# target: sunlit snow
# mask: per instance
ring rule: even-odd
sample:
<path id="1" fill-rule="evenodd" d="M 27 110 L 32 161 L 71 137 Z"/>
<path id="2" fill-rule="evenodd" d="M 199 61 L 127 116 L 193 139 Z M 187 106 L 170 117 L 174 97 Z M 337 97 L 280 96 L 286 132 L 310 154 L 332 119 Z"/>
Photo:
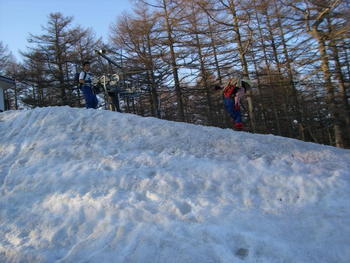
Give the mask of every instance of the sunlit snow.
<path id="1" fill-rule="evenodd" d="M 0 113 L 0 262 L 31 262 L 40 263 L 97 262 L 154 262 L 204 263 L 208 262 L 317 263 L 350 263 L 350 151 L 271 135 L 261 135 L 203 126 L 199 126 L 101 110 L 72 109 L 66 106 Z"/>

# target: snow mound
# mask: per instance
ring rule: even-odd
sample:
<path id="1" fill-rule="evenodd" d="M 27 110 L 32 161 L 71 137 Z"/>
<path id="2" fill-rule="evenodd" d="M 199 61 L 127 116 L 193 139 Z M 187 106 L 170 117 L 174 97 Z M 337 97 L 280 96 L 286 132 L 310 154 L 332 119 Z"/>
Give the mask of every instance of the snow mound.
<path id="1" fill-rule="evenodd" d="M 98 110 L 75 109 L 67 107 L 50 107 L 24 111 L 13 111 L 0 113 L 0 262 L 98 262 L 264 262 L 268 263 L 293 262 L 317 263 L 324 262 L 350 263 L 350 151 L 269 135 L 258 135 L 224 129 L 187 124 Z"/>

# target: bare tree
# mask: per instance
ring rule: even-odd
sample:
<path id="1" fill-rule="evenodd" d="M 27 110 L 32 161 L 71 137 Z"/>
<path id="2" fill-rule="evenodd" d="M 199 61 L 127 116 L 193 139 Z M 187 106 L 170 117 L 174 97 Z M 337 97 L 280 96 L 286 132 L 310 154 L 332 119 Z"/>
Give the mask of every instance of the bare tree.
<path id="1" fill-rule="evenodd" d="M 53 13 L 49 15 L 47 25 L 43 26 L 44 34 L 40 35 L 30 35 L 28 42 L 32 45 L 27 52 L 22 52 L 25 62 L 24 68 L 29 71 L 26 79 L 33 82 L 34 86 L 39 89 L 37 93 L 48 98 L 44 104 L 57 105 L 75 105 L 74 95 L 72 91 L 73 81 L 73 74 L 77 69 L 75 64 L 80 63 L 83 58 L 91 58 L 93 51 L 91 46 L 99 42 L 93 40 L 92 32 L 88 30 L 83 30 L 80 26 L 74 27 L 72 24 L 73 17 L 65 17 L 60 13 Z M 33 96 L 29 101 L 37 99 Z M 39 76 L 34 76 L 36 72 Z M 86 50 L 82 51 L 83 46 Z"/>
<path id="2" fill-rule="evenodd" d="M 336 97 L 337 97 L 335 88 L 332 82 L 332 72 L 330 66 L 329 55 L 331 51 L 328 44 L 330 39 L 345 33 L 349 30 L 349 25 L 345 23 L 345 27 L 342 20 L 340 23 L 344 25 L 340 28 L 336 28 L 333 32 L 329 32 L 329 26 L 327 30 L 327 17 L 336 17 L 338 13 L 339 8 L 344 8 L 340 0 L 328 1 L 310 1 L 306 0 L 304 1 L 300 1 L 288 2 L 287 5 L 291 7 L 296 11 L 296 15 L 300 15 L 305 24 L 305 28 L 309 35 L 314 38 L 317 42 L 318 47 L 319 59 L 321 62 L 321 66 L 325 88 L 327 92 L 327 101 L 332 119 L 333 123 L 336 146 L 341 147 L 350 147 L 350 142 L 347 136 L 348 130 L 345 123 L 344 115 L 342 115 L 338 109 Z"/>
<path id="3" fill-rule="evenodd" d="M 153 7 L 156 16 L 161 18 L 162 24 L 161 31 L 165 34 L 161 37 L 163 44 L 168 48 L 169 55 L 165 54 L 163 56 L 164 61 L 168 63 L 171 67 L 173 76 L 173 80 L 176 97 L 177 121 L 185 121 L 184 107 L 179 74 L 179 60 L 178 56 L 179 52 L 177 49 L 176 45 L 178 41 L 175 31 L 177 26 L 179 25 L 183 15 L 183 7 L 179 5 L 176 0 L 163 0 L 151 1 L 139 0 L 143 3 Z"/>
<path id="4" fill-rule="evenodd" d="M 0 74 L 5 74 L 10 64 L 10 63 L 14 61 L 14 58 L 10 51 L 9 51 L 7 46 L 4 45 L 2 41 L 0 41 Z"/>
<path id="5" fill-rule="evenodd" d="M 146 5 L 135 9 L 135 16 L 128 14 L 123 15 L 112 28 L 112 40 L 115 47 L 123 48 L 126 60 L 130 67 L 133 67 L 137 70 L 129 73 L 129 76 L 133 76 L 133 79 L 138 82 L 138 85 L 145 86 L 149 93 L 149 100 L 151 107 L 151 115 L 157 117 L 161 117 L 158 94 L 158 88 L 167 76 L 167 67 L 161 59 L 164 50 L 160 44 L 158 38 L 159 34 L 159 18 L 154 15 L 151 15 Z"/>

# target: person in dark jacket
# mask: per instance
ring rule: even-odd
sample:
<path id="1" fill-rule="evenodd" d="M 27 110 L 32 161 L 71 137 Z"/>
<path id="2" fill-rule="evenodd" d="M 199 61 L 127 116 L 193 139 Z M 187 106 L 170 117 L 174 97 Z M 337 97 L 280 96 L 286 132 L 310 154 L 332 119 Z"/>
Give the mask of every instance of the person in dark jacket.
<path id="1" fill-rule="evenodd" d="M 83 63 L 83 71 L 80 73 L 79 78 L 79 82 L 81 86 L 81 89 L 84 95 L 84 97 L 86 104 L 86 108 L 92 108 L 96 109 L 98 105 L 98 101 L 96 96 L 94 93 L 92 83 L 92 74 L 88 71 L 90 71 L 90 62 L 87 61 Z"/>

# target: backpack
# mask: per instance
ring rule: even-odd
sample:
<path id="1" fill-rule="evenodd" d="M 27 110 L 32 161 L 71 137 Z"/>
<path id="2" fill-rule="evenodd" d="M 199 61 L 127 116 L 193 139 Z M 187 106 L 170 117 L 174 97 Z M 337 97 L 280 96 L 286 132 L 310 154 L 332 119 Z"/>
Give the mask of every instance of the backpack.
<path id="1" fill-rule="evenodd" d="M 80 72 L 76 72 L 74 76 L 74 85 L 78 87 L 79 88 L 80 88 L 82 84 L 79 82 L 79 80 Z M 83 80 L 85 80 L 87 74 L 85 71 L 84 74 Z"/>
<path id="2" fill-rule="evenodd" d="M 236 79 L 232 78 L 234 79 L 230 79 L 228 83 L 224 88 L 223 92 L 223 96 L 226 98 L 233 98 L 237 92 L 240 88 L 240 79 Z"/>
<path id="3" fill-rule="evenodd" d="M 225 87 L 223 91 L 224 98 L 225 97 L 235 97 L 237 93 L 240 93 L 240 97 L 241 96 L 247 92 L 247 90 L 251 89 L 251 85 L 252 85 L 250 81 L 246 79 L 236 78 L 231 78 L 228 83 Z"/>

